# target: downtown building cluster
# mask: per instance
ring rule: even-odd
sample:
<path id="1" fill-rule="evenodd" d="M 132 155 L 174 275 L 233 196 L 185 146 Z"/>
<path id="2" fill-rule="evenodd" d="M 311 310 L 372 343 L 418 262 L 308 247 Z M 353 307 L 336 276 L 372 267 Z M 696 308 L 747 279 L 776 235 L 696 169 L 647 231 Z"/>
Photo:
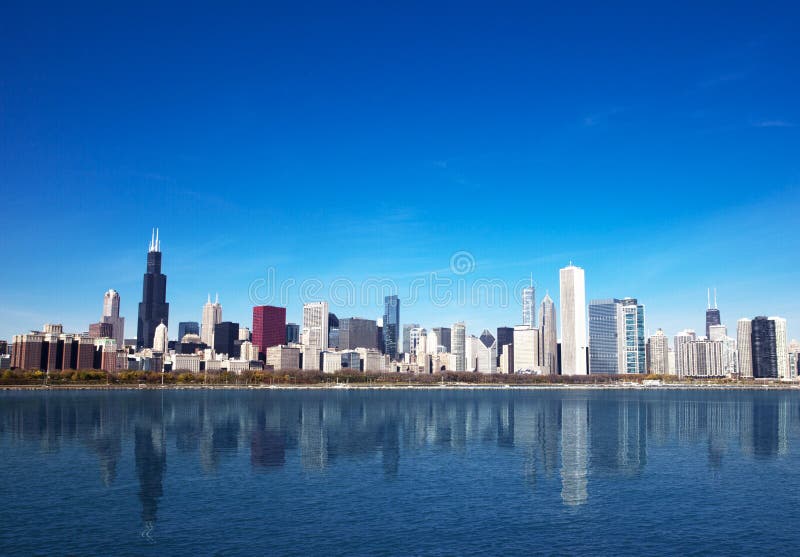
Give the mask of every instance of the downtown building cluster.
<path id="1" fill-rule="evenodd" d="M 156 229 L 149 244 L 135 339 L 124 338 L 125 320 L 120 315 L 120 294 L 112 289 L 104 293 L 102 317 L 82 333 L 65 333 L 59 324 L 46 324 L 42 330 L 13 336 L 10 356 L 0 356 L 0 368 L 37 369 L 47 371 L 81 369 L 199 372 L 209 371 L 286 370 L 393 372 L 428 374 L 444 371 L 544 375 L 600 375 L 651 374 L 706 378 L 716 377 L 797 380 L 800 344 L 788 341 L 786 320 L 777 316 L 738 320 L 734 337 L 729 335 L 714 298 L 713 308 L 709 290 L 705 337 L 688 328 L 674 335 L 673 343 L 661 329 L 647 337 L 644 305 L 632 297 L 597 299 L 586 303 L 585 270 L 571 264 L 559 270 L 559 309 L 547 292 L 538 307 L 533 281 L 521 291 L 522 312 L 520 325 L 498 327 L 494 332 L 484 329 L 479 336 L 468 334 L 465 322 L 428 328 L 416 323 L 400 323 L 401 300 L 395 295 L 385 296 L 383 316 L 376 319 L 360 317 L 338 318 L 325 300 L 305 303 L 301 324 L 288 323 L 286 307 L 263 305 L 253 307 L 251 325 L 223 320 L 223 310 L 218 295 L 213 302 L 209 293 L 199 321 L 180 321 L 176 340 L 169 340 L 169 308 L 166 275 L 162 273 L 162 252 Z M 0 342 L 0 352 L 8 352 L 7 346 Z"/>

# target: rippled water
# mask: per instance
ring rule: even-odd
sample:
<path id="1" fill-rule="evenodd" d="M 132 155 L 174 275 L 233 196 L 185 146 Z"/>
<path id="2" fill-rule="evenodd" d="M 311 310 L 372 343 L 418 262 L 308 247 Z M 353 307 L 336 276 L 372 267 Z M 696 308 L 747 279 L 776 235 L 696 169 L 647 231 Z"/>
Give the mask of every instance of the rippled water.
<path id="1" fill-rule="evenodd" d="M 800 542 L 797 524 L 800 507 L 800 393 L 781 391 L 614 391 L 542 390 L 286 391 L 0 392 L 0 555 L 121 555 L 432 554 L 436 555 L 549 553 L 678 554 L 797 554 Z"/>

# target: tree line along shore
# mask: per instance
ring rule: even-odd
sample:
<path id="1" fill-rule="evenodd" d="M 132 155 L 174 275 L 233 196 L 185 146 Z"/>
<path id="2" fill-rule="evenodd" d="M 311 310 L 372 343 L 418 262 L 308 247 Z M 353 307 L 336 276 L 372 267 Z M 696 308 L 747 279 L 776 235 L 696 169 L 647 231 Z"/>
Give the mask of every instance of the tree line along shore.
<path id="1" fill-rule="evenodd" d="M 578 376 L 511 374 L 485 374 L 447 371 L 431 374 L 341 372 L 333 373 L 297 370 L 265 371 L 252 370 L 239 373 L 221 371 L 193 373 L 189 372 L 163 372 L 131 371 L 107 372 L 100 370 L 67 370 L 47 373 L 39 370 L 2 370 L 0 374 L 0 386 L 8 387 L 131 386 L 255 386 L 423 386 L 427 385 L 502 386 L 625 386 L 669 386 L 792 387 L 776 380 L 765 380 L 718 378 L 682 378 L 666 375 L 586 375 Z"/>

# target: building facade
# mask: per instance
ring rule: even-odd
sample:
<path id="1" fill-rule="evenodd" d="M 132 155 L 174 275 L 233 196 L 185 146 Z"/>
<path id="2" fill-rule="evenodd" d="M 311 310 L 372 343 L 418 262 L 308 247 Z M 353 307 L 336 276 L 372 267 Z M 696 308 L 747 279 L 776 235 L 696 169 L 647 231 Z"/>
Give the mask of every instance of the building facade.
<path id="1" fill-rule="evenodd" d="M 154 230 L 147 256 L 147 268 L 143 278 L 143 287 L 142 300 L 139 306 L 137 326 L 137 348 L 152 348 L 156 327 L 163 322 L 168 327 L 169 305 L 166 301 L 167 276 L 162 273 L 162 256 L 157 230 Z"/>
<path id="2" fill-rule="evenodd" d="M 329 335 L 329 311 L 327 302 L 322 301 L 304 304 L 303 309 L 303 318 L 302 343 L 307 346 L 315 348 L 321 351 L 328 349 Z"/>
<path id="3" fill-rule="evenodd" d="M 452 327 L 452 354 L 454 358 L 454 371 L 466 371 L 466 325 L 462 322 L 457 322 Z"/>
<path id="4" fill-rule="evenodd" d="M 202 342 L 209 346 L 214 346 L 214 333 L 216 325 L 222 322 L 222 307 L 219 301 L 218 293 L 213 304 L 209 292 L 206 304 L 204 304 L 202 314 L 201 337 Z"/>
<path id="5" fill-rule="evenodd" d="M 646 351 L 647 355 L 647 372 L 651 374 L 666 375 L 670 374 L 669 363 L 669 345 L 667 336 L 660 328 L 658 331 L 648 339 Z"/>
<path id="6" fill-rule="evenodd" d="M 571 264 L 567 267 L 560 269 L 560 299 L 561 321 L 561 374 L 566 375 L 587 375 L 586 355 L 587 351 L 586 318 L 585 285 L 585 274 L 582 268 Z M 515 359 L 518 354 L 515 350 Z"/>
<path id="7" fill-rule="evenodd" d="M 522 325 L 525 326 L 536 327 L 537 323 L 536 318 L 535 289 L 532 280 L 530 286 L 524 287 L 522 290 Z"/>
<path id="8" fill-rule="evenodd" d="M 110 324 L 112 329 L 111 338 L 115 339 L 117 348 L 124 348 L 124 335 L 125 319 L 120 316 L 120 295 L 115 289 L 110 289 L 104 294 L 103 313 L 101 317 L 101 322 Z"/>
<path id="9" fill-rule="evenodd" d="M 400 302 L 398 296 L 394 295 L 384 297 L 384 311 L 382 327 L 383 327 L 383 343 L 385 352 L 392 360 L 396 360 L 398 352 L 398 347 L 400 320 Z"/>
<path id="10" fill-rule="evenodd" d="M 265 356 L 267 348 L 274 346 L 279 346 L 287 343 L 286 334 L 286 308 L 266 305 L 253 307 L 252 326 L 252 344 L 257 347 L 259 353 Z"/>

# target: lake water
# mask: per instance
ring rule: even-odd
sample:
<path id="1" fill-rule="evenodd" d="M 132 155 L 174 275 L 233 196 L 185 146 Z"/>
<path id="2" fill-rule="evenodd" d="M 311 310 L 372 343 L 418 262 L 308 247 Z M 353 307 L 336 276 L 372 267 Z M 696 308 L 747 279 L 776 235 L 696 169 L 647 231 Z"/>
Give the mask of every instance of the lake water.
<path id="1" fill-rule="evenodd" d="M 800 546 L 800 393 L 781 391 L 652 391 L 504 390 L 119 391 L 0 392 L 0 554 L 5 555 L 323 555 L 608 554 L 798 554 Z"/>

